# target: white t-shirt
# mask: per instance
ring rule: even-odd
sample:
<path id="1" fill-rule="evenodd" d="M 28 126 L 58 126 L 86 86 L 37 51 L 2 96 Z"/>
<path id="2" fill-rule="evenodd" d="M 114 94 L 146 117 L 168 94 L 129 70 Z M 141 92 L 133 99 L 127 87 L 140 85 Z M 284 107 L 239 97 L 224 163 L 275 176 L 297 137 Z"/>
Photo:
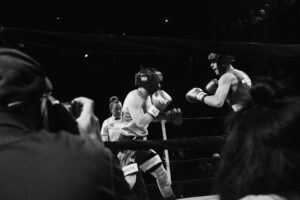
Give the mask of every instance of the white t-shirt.
<path id="1" fill-rule="evenodd" d="M 126 136 L 138 136 L 143 137 L 148 135 L 148 131 L 147 129 L 149 125 L 150 122 L 142 127 L 143 126 L 137 126 L 133 119 L 132 120 L 132 115 L 138 116 L 142 117 L 148 110 L 152 105 L 150 96 L 148 94 L 145 98 L 139 93 L 138 89 L 136 89 L 130 92 L 129 92 L 124 101 L 123 107 L 122 110 L 122 116 L 124 124 L 124 125 L 121 130 L 122 134 Z M 132 109 L 133 105 L 136 109 Z"/>
<path id="2" fill-rule="evenodd" d="M 119 137 L 121 132 L 122 120 L 121 118 L 116 120 L 114 116 L 112 116 L 108 118 L 103 122 L 101 130 L 101 135 L 102 141 L 116 141 Z"/>

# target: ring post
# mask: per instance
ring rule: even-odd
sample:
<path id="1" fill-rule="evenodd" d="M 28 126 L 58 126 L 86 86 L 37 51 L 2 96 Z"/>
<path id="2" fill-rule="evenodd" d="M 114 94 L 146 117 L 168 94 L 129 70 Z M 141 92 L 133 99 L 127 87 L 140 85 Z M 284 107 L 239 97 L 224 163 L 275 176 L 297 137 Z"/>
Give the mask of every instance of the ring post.
<path id="1" fill-rule="evenodd" d="M 169 154 L 167 149 L 165 149 L 164 152 L 165 156 L 166 168 L 168 175 L 170 183 L 172 183 L 171 178 L 170 163 L 169 158 Z M 165 125 L 166 121 L 167 120 L 163 119 L 161 120 L 161 124 L 162 130 L 163 140 L 167 140 L 166 127 Z"/>

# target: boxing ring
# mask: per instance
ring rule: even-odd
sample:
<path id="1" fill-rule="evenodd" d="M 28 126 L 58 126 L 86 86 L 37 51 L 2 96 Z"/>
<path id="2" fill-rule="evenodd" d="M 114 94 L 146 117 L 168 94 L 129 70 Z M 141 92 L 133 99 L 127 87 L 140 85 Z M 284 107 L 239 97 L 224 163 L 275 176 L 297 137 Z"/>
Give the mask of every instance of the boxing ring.
<path id="1" fill-rule="evenodd" d="M 193 197 L 183 198 L 179 198 L 182 200 L 219 200 L 219 199 L 218 195 L 208 195 L 204 196 Z M 166 168 L 168 175 L 169 178 L 171 183 L 172 183 L 170 164 L 169 152 L 166 148 L 164 151 L 165 161 Z M 164 120 L 163 120 L 160 121 L 162 130 L 162 136 L 163 140 L 167 140 L 166 123 L 168 121 Z"/>
<path id="2" fill-rule="evenodd" d="M 243 56 L 273 56 L 280 59 L 284 58 L 291 59 L 300 57 L 300 45 L 296 44 L 292 45 L 251 43 L 243 42 L 227 42 L 205 41 L 182 39 L 147 37 L 108 35 L 93 35 L 70 33 L 49 32 L 36 30 L 26 30 L 22 29 L 1 27 L 0 33 L 2 38 L 18 43 L 33 45 L 41 48 L 53 46 L 53 41 L 57 42 L 55 47 L 64 48 L 77 49 L 76 50 L 85 48 L 102 53 L 105 55 L 109 54 L 144 55 L 142 54 L 161 55 L 168 55 L 195 54 L 212 51 L 219 52 L 226 52 L 230 54 L 237 54 Z M 204 163 L 199 169 L 208 170 L 211 176 L 214 172 L 220 158 L 218 156 L 214 157 L 195 158 L 189 160 L 173 161 L 170 155 L 170 151 L 177 151 L 183 149 L 193 149 L 199 151 L 210 148 L 220 148 L 225 142 L 225 135 L 173 138 L 168 135 L 168 122 L 164 120 L 154 122 L 160 126 L 160 134 L 162 139 L 141 141 L 119 142 L 105 142 L 106 147 L 116 150 L 133 149 L 147 149 L 151 148 L 163 152 L 164 164 L 169 175 L 170 180 L 175 187 L 174 191 L 178 199 L 187 200 L 219 200 L 218 195 L 208 192 L 208 188 L 201 188 L 202 185 L 210 187 L 212 182 L 212 176 L 190 180 L 189 182 L 182 180 L 176 181 L 175 174 L 171 171 L 179 165 L 185 165 L 190 162 L 198 163 Z M 213 120 L 215 117 L 199 117 L 195 118 L 183 118 L 184 123 L 190 120 Z M 196 191 L 201 190 L 194 194 L 188 193 L 182 195 L 180 191 L 187 190 L 192 188 Z M 155 192 L 157 188 L 156 184 L 150 184 L 148 189 Z M 186 188 L 181 186 L 186 184 Z"/>
<path id="3" fill-rule="evenodd" d="M 195 200 L 217 200 L 218 196 L 208 192 L 209 188 L 212 184 L 213 174 L 214 173 L 220 158 L 213 155 L 209 158 L 197 158 L 182 160 L 173 160 L 170 157 L 169 152 L 187 148 L 201 151 L 212 147 L 216 148 L 221 147 L 224 143 L 225 139 L 225 135 L 205 136 L 186 138 L 168 138 L 167 130 L 167 125 L 174 126 L 178 126 L 169 121 L 162 119 L 153 122 L 158 126 L 160 126 L 161 136 L 162 139 L 146 140 L 139 140 L 116 142 L 105 142 L 105 144 L 108 148 L 116 150 L 129 149 L 135 150 L 140 149 L 153 149 L 161 153 L 163 162 L 173 186 L 174 191 L 178 199 Z M 194 179 L 178 180 L 172 171 L 181 173 L 181 178 L 184 177 L 184 169 L 186 165 L 192 166 L 201 165 L 203 173 L 207 172 L 211 177 L 198 177 Z M 149 193 L 151 193 L 150 199 L 159 199 L 159 195 L 156 183 L 147 184 L 147 180 L 146 182 Z M 199 117 L 197 118 L 183 118 L 182 121 L 199 120 L 211 120 L 215 118 L 211 117 Z M 197 189 L 198 185 L 199 187 L 201 192 L 193 194 L 181 194 L 182 190 L 188 193 L 193 193 L 192 191 Z M 186 191 L 190 188 L 191 191 Z"/>

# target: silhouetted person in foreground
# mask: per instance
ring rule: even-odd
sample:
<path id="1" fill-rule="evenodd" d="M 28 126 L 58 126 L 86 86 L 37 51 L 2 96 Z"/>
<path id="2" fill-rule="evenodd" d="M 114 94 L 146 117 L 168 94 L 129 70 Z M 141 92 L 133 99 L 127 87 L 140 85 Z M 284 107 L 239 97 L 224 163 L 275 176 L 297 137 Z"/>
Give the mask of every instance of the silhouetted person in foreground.
<path id="1" fill-rule="evenodd" d="M 220 167 L 217 173 L 216 187 L 216 191 L 220 196 L 220 200 L 231 200 L 235 199 L 250 200 L 295 200 L 300 199 L 300 136 L 299 132 L 300 128 L 300 97 L 288 92 L 289 90 L 278 83 L 268 79 L 258 81 L 251 89 L 250 92 L 251 100 L 240 110 L 234 113 L 227 120 L 227 130 L 228 136 L 222 154 Z"/>
<path id="2" fill-rule="evenodd" d="M 71 103 L 81 110 L 73 121 L 76 126 L 72 129 L 79 131 L 69 132 L 61 130 L 51 133 L 50 115 L 59 103 L 50 93 L 52 86 L 47 78 L 43 69 L 36 61 L 29 56 L 17 50 L 6 48 L 0 48 L 0 164 L 0 200 L 21 200 L 77 200 L 110 199 L 135 199 L 124 178 L 119 163 L 108 149 L 95 137 L 99 129 L 99 122 L 93 111 L 94 101 L 84 97 L 75 98 Z M 66 112 L 63 118 L 67 118 L 68 110 Z M 73 118 L 70 114 L 69 119 Z"/>

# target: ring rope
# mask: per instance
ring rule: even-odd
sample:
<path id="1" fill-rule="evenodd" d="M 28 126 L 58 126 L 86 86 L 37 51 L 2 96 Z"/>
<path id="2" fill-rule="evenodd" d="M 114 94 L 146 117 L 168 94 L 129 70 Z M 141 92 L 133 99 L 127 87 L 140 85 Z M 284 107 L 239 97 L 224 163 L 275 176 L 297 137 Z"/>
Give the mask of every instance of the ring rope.
<path id="1" fill-rule="evenodd" d="M 226 135 L 223 135 L 219 136 L 206 136 L 198 137 L 184 138 L 180 138 L 164 140 L 145 140 L 147 141 L 141 140 L 120 141 L 116 142 L 104 142 L 105 146 L 111 149 L 116 150 L 123 150 L 128 149 L 132 150 L 141 149 L 149 149 L 149 148 L 161 150 L 167 149 L 171 150 L 184 149 L 188 149 L 192 148 L 203 149 L 219 147 L 223 145 L 225 140 Z"/>
<path id="2" fill-rule="evenodd" d="M 212 161 L 216 159 L 214 158 L 197 158 L 199 159 L 194 159 L 180 160 L 170 160 L 171 165 L 172 164 L 187 163 L 193 162 L 206 161 Z"/>
<path id="3" fill-rule="evenodd" d="M 273 44 L 265 43 L 243 42 L 211 41 L 207 41 L 187 39 L 172 38 L 137 36 L 125 36 L 107 34 L 109 35 L 86 34 L 63 32 L 59 32 L 23 29 L 19 28 L 9 28 L 1 26 L 0 29 L 0 34 L 1 38 L 10 41 L 39 44 L 42 45 L 72 49 L 88 49 L 104 53 L 116 53 L 128 54 L 130 53 L 140 55 L 143 53 L 150 54 L 172 54 L 195 53 L 212 52 L 210 51 L 221 52 L 225 52 L 233 54 L 261 57 L 262 56 L 274 56 L 282 58 L 298 58 L 300 55 L 300 44 Z"/>
<path id="4" fill-rule="evenodd" d="M 196 185 L 200 183 L 203 183 L 212 182 L 216 179 L 213 177 L 210 177 L 206 178 L 201 178 L 186 180 L 178 180 L 173 182 L 172 185 L 175 186 L 173 185 L 178 185 L 191 184 Z M 147 184 L 147 187 L 157 187 L 157 184 L 155 183 L 151 183 L 153 184 Z"/>

